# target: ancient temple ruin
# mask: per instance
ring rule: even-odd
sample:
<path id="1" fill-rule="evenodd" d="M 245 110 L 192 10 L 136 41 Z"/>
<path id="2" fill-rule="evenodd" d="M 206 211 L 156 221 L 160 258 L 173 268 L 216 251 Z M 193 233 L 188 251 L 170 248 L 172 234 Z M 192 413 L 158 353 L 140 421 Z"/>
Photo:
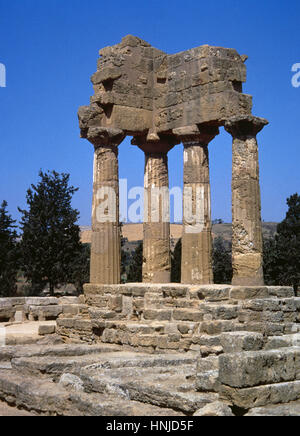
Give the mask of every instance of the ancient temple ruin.
<path id="1" fill-rule="evenodd" d="M 170 237 L 168 181 L 168 152 L 179 143 L 184 143 L 184 179 L 182 261 L 182 284 L 213 284 L 210 186 L 209 167 L 209 144 L 223 126 L 233 137 L 232 194 L 233 234 L 232 246 L 233 254 L 233 285 L 263 285 L 262 256 L 262 239 L 257 134 L 267 123 L 265 119 L 252 116 L 252 97 L 242 93 L 242 85 L 246 80 L 245 56 L 240 56 L 236 50 L 205 45 L 170 56 L 142 40 L 129 34 L 120 44 L 100 50 L 97 72 L 92 76 L 94 91 L 90 105 L 79 108 L 79 120 L 82 138 L 87 138 L 95 147 L 92 229 L 91 284 L 120 284 L 120 251 L 118 147 L 126 135 L 133 136 L 132 144 L 137 146 L 145 153 L 145 201 L 143 282 L 148 283 L 170 283 Z"/>
<path id="2" fill-rule="evenodd" d="M 89 106 L 79 108 L 79 119 L 82 137 L 87 139 L 95 146 L 92 227 L 91 281 L 84 286 L 84 294 L 77 297 L 20 298 L 0 299 L 0 401 L 41 414 L 59 415 L 146 416 L 300 416 L 300 299 L 291 287 L 263 285 L 262 260 L 262 242 L 257 134 L 268 122 L 251 114 L 252 98 L 242 93 L 242 84 L 246 79 L 245 57 L 232 49 L 204 46 L 174 55 L 167 55 L 134 36 L 126 36 L 119 45 L 102 49 L 97 71 L 92 77 L 95 93 Z M 145 202 L 143 283 L 120 284 L 120 237 L 119 212 L 118 147 L 127 134 L 133 137 L 132 143 L 145 153 Z M 222 126 L 233 136 L 232 200 L 233 222 L 233 285 L 213 285 L 209 158 L 209 145 Z M 180 143 L 184 146 L 184 179 L 182 259 L 182 284 L 170 284 L 170 240 L 168 173 L 168 150 Z M 16 337 L 14 321 L 26 320 L 40 323 L 35 337 Z"/>

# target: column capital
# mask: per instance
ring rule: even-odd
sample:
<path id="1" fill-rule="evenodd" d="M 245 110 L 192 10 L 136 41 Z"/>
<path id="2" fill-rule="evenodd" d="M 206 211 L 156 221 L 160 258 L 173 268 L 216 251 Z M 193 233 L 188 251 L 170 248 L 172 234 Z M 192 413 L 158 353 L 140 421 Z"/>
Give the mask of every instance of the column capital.
<path id="1" fill-rule="evenodd" d="M 89 127 L 87 134 L 87 139 L 93 144 L 96 149 L 102 146 L 107 147 L 111 147 L 113 146 L 118 147 L 124 139 L 126 135 L 122 130 L 113 128 L 93 127 Z"/>
<path id="2" fill-rule="evenodd" d="M 207 145 L 219 134 L 219 130 L 217 126 L 206 124 L 201 125 L 194 125 L 177 128 L 172 131 L 179 139 L 184 144 L 190 144 L 190 143 L 203 145 Z"/>
<path id="3" fill-rule="evenodd" d="M 159 138 L 159 140 L 151 141 L 147 140 L 147 137 L 143 136 L 137 136 L 132 139 L 131 144 L 139 147 L 143 151 L 148 154 L 156 155 L 167 154 L 175 145 L 179 144 L 177 137 L 173 135 L 167 135 Z"/>
<path id="4" fill-rule="evenodd" d="M 251 136 L 255 136 L 262 130 L 264 126 L 268 125 L 270 123 L 266 119 L 249 115 L 242 115 L 240 116 L 236 116 L 230 119 L 225 122 L 225 130 L 230 133 L 234 137 L 241 138 L 245 138 Z"/>

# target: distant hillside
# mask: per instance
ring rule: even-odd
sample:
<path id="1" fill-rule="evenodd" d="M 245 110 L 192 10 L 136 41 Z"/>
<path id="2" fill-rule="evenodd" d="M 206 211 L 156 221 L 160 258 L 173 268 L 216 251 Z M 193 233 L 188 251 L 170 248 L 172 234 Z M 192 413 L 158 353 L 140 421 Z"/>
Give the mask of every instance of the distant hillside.
<path id="1" fill-rule="evenodd" d="M 143 239 L 143 224 L 124 224 L 122 228 L 123 237 L 128 240 L 129 243 L 135 243 Z M 228 243 L 231 239 L 232 235 L 232 227 L 231 223 L 226 223 L 222 224 L 214 224 L 212 230 L 214 239 L 215 237 L 222 236 Z M 171 224 L 171 236 L 172 246 L 174 246 L 177 241 L 182 235 L 182 224 Z M 275 234 L 277 226 L 277 223 L 273 222 L 263 222 L 263 233 L 264 237 L 269 238 Z M 91 243 L 91 228 L 84 225 L 81 229 L 81 239 L 83 243 Z"/>

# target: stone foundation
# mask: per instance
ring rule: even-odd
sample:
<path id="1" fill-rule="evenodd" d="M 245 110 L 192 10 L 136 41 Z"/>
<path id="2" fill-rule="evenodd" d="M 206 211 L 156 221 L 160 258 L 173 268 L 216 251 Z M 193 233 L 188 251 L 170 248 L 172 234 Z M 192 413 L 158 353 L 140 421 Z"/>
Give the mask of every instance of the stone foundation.
<path id="1" fill-rule="evenodd" d="M 207 355 L 218 355 L 224 352 L 223 334 L 229 332 L 256 332 L 262 334 L 266 344 L 268 337 L 289 335 L 300 331 L 300 298 L 294 297 L 293 289 L 288 287 L 245 287 L 226 285 L 193 286 L 189 285 L 163 284 L 92 285 L 85 285 L 84 305 L 82 305 L 81 314 L 72 316 L 60 315 L 57 321 L 57 332 L 67 341 L 85 341 L 93 343 L 103 343 L 121 345 L 126 349 L 155 353 L 170 351 L 190 351 Z"/>
<path id="2" fill-rule="evenodd" d="M 292 287 L 248 287 L 224 285 L 128 284 L 124 285 L 86 285 L 84 296 L 73 302 L 72 309 L 59 314 L 56 324 L 59 336 L 51 334 L 35 344 L 0 347 L 0 400 L 41 415 L 150 416 L 255 416 L 300 415 L 300 298 L 294 297 Z M 50 304 L 50 299 L 35 299 L 35 307 L 64 306 L 64 299 L 58 305 Z M 47 333 L 48 326 L 43 326 L 43 334 Z M 30 323 L 17 325 L 23 327 Z"/>
<path id="3" fill-rule="evenodd" d="M 80 302 L 82 301 L 80 297 L 63 297 L 59 298 L 53 297 L 16 297 L 14 298 L 0 298 L 0 322 L 22 322 L 27 320 L 32 321 L 43 321 L 56 320 L 60 315 L 67 316 L 74 316 L 79 314 L 82 307 Z"/>

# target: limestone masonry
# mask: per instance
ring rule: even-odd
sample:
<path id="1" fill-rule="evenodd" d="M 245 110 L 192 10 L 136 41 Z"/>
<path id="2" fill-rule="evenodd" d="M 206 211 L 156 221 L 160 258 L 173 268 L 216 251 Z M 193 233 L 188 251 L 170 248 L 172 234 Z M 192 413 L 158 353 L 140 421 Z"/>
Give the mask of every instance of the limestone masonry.
<path id="1" fill-rule="evenodd" d="M 168 55 L 136 37 L 128 35 L 120 44 L 100 50 L 97 72 L 92 76 L 94 92 L 89 106 L 82 106 L 78 112 L 81 135 L 92 143 L 95 149 L 91 260 L 91 284 L 120 284 L 120 245 L 118 167 L 118 147 L 126 135 L 133 136 L 132 144 L 139 147 L 145 154 L 145 198 L 143 281 L 147 283 L 170 283 L 170 248 L 168 152 L 179 143 L 184 143 L 184 180 L 182 258 L 182 282 L 188 284 L 209 284 L 213 282 L 209 156 L 209 145 L 223 125 L 233 138 L 232 206 L 233 216 L 233 285 L 263 285 L 262 260 L 262 239 L 257 134 L 268 122 L 252 115 L 252 97 L 242 93 L 242 86 L 246 79 L 245 55 L 240 56 L 235 50 L 206 45 L 173 55 Z"/>
<path id="2" fill-rule="evenodd" d="M 268 122 L 251 114 L 252 98 L 242 93 L 242 84 L 246 79 L 245 57 L 232 49 L 204 46 L 169 56 L 134 36 L 127 36 L 118 45 L 101 50 L 97 71 L 92 78 L 94 90 L 90 105 L 79 108 L 80 134 L 94 145 L 94 172 L 91 250 L 91 278 L 80 297 L 0 299 L 0 400 L 33 414 L 79 416 L 83 415 L 124 416 L 300 416 L 300 299 L 290 287 L 264 286 L 262 263 L 262 234 L 257 135 Z M 143 230 L 143 283 L 120 284 L 120 244 L 118 147 L 127 135 L 133 136 L 132 144 L 145 154 L 145 208 Z M 233 224 L 232 249 L 234 276 L 231 285 L 213 285 L 209 155 L 209 146 L 223 126 L 233 137 L 232 202 Z M 170 284 L 170 244 L 168 151 L 183 142 L 184 184 L 182 254 L 182 284 Z"/>

